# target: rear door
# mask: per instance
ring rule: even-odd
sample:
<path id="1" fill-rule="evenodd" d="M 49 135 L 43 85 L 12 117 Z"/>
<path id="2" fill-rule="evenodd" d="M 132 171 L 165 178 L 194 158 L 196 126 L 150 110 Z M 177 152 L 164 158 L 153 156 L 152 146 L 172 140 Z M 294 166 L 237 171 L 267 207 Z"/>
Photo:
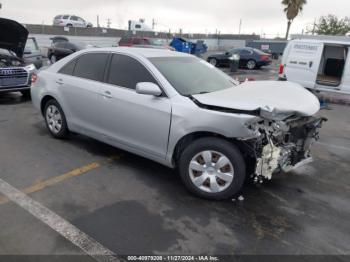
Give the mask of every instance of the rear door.
<path id="1" fill-rule="evenodd" d="M 342 81 L 341 82 L 340 91 L 347 94 L 350 94 L 350 46 L 348 46 L 347 49 L 348 49 L 346 57 L 345 65 L 343 75 Z"/>
<path id="2" fill-rule="evenodd" d="M 289 55 L 286 59 L 285 64 L 285 73 L 288 81 L 296 82 L 300 84 L 306 88 L 315 88 L 318 72 L 320 65 L 321 60 L 324 47 L 324 43 L 310 42 L 297 42 L 292 43 L 291 49 Z"/>
<path id="3" fill-rule="evenodd" d="M 82 129 L 83 133 L 87 133 L 92 135 L 97 134 L 101 134 L 99 131 L 100 127 L 101 105 L 101 86 L 103 81 L 108 60 L 110 55 L 107 53 L 88 53 L 82 55 L 68 64 L 60 70 L 56 82 L 59 86 L 60 91 L 64 105 L 63 108 L 69 120 L 68 122 L 73 124 L 75 129 Z"/>
<path id="4" fill-rule="evenodd" d="M 71 22 L 74 27 L 81 27 L 80 24 L 79 20 L 78 22 L 78 17 L 76 16 L 71 16 L 70 18 Z"/>

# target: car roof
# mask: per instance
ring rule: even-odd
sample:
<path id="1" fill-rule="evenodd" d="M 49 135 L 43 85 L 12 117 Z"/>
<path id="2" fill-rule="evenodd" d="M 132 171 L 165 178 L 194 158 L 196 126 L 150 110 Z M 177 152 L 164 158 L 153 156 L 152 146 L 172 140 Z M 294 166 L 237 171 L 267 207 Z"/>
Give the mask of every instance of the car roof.
<path id="1" fill-rule="evenodd" d="M 115 52 L 127 54 L 140 56 L 148 58 L 155 57 L 191 57 L 193 56 L 185 53 L 183 53 L 169 50 L 165 49 L 148 48 L 128 47 L 110 47 L 108 48 L 93 48 L 85 50 L 84 49 L 84 53 L 95 52 Z"/>
<path id="2" fill-rule="evenodd" d="M 332 44 L 349 45 L 350 43 L 350 39 L 346 39 L 344 36 L 343 39 L 339 38 L 340 39 L 330 39 L 332 38 L 326 39 L 313 39 L 309 38 L 299 39 L 294 39 L 290 42 L 294 42 L 311 43 L 317 43 Z"/>

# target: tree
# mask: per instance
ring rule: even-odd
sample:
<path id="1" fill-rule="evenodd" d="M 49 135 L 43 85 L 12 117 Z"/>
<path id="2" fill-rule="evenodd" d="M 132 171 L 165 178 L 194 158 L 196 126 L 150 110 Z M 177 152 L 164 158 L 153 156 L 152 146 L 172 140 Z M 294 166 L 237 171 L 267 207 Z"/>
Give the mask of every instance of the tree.
<path id="1" fill-rule="evenodd" d="M 334 15 L 330 14 L 326 16 L 321 16 L 318 20 L 318 21 L 315 25 L 315 29 L 313 30 L 312 31 L 320 35 L 344 35 L 349 32 L 350 32 L 350 21 L 349 17 L 339 18 Z"/>
<path id="2" fill-rule="evenodd" d="M 289 34 L 292 22 L 302 11 L 305 4 L 306 5 L 307 4 L 307 0 L 282 0 L 282 5 L 284 5 L 285 6 L 284 11 L 286 13 L 287 21 L 288 19 L 287 26 L 287 30 L 286 34 L 285 39 L 288 39 Z"/>

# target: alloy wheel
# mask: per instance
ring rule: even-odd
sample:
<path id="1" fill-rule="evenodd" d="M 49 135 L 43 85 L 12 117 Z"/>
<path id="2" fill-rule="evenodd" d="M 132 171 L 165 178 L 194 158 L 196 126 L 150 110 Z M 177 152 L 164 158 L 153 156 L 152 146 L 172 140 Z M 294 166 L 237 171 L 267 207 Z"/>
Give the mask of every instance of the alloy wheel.
<path id="1" fill-rule="evenodd" d="M 256 66 L 256 62 L 252 60 L 249 60 L 247 63 L 247 68 L 251 70 L 253 70 Z"/>
<path id="2" fill-rule="evenodd" d="M 62 117 L 60 112 L 58 108 L 55 105 L 51 105 L 47 107 L 46 114 L 46 120 L 49 128 L 52 133 L 57 134 L 61 131 L 63 122 L 62 121 Z"/>

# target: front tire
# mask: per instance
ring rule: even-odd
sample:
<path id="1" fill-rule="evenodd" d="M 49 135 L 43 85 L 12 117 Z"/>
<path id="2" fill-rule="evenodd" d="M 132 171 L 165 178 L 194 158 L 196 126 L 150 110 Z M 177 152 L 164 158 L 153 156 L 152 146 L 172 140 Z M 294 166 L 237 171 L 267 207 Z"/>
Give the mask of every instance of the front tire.
<path id="1" fill-rule="evenodd" d="M 181 154 L 179 162 L 179 171 L 183 182 L 189 191 L 198 196 L 206 199 L 215 200 L 219 200 L 231 198 L 237 195 L 241 189 L 244 183 L 246 174 L 246 169 L 245 162 L 241 153 L 235 145 L 221 138 L 207 137 L 196 140 L 190 144 Z"/>
<path id="2" fill-rule="evenodd" d="M 217 59 L 213 58 L 210 58 L 209 61 L 210 64 L 216 67 L 218 66 L 218 62 Z"/>
<path id="3" fill-rule="evenodd" d="M 52 99 L 47 102 L 45 106 L 44 112 L 45 122 L 48 129 L 50 133 L 54 138 L 61 139 L 67 138 L 69 133 L 65 115 L 61 107 L 57 101 Z"/>
<path id="4" fill-rule="evenodd" d="M 57 57 L 55 55 L 51 55 L 50 60 L 51 64 L 53 64 L 57 62 Z"/>

